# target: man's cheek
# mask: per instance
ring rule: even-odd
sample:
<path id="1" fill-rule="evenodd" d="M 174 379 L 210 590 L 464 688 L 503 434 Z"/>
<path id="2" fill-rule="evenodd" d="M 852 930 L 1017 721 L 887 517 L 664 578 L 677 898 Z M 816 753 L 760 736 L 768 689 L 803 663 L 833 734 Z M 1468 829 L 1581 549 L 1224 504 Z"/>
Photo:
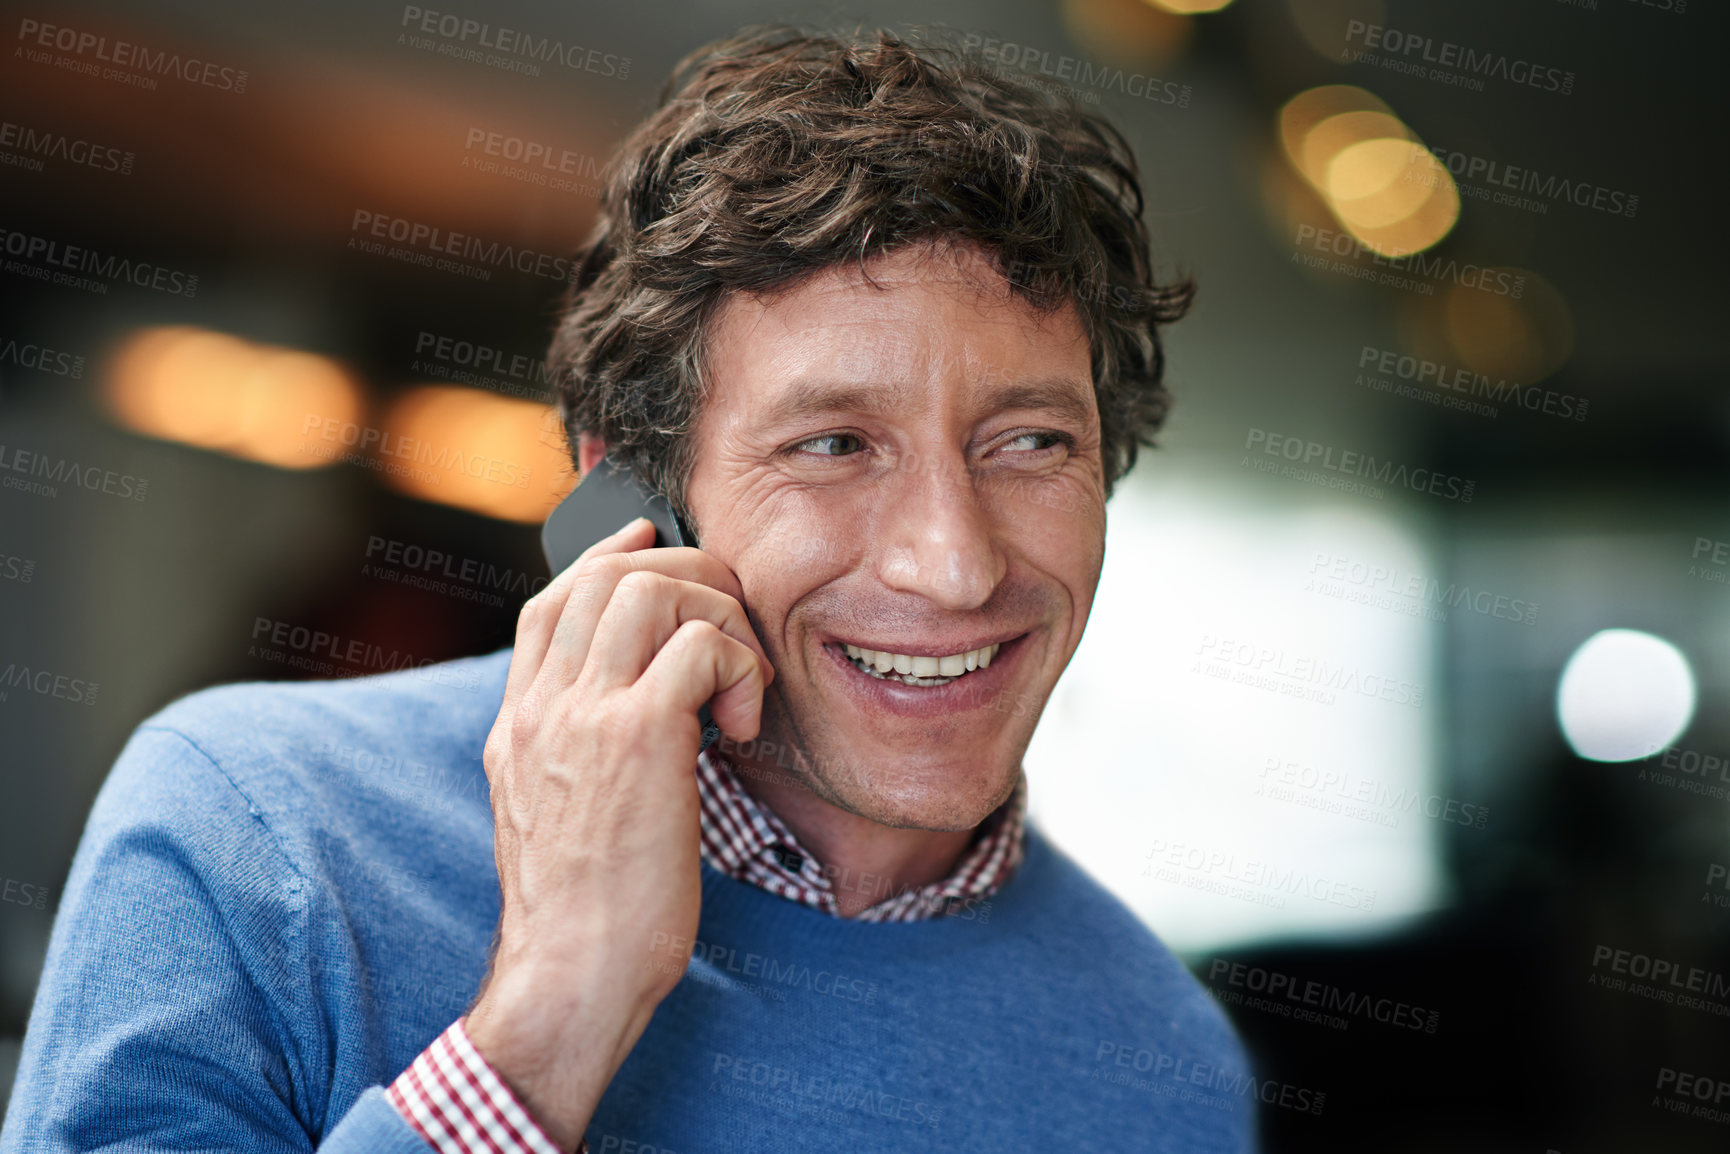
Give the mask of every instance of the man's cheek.
<path id="1" fill-rule="evenodd" d="M 1106 523 L 1103 494 L 1079 489 L 1075 491 L 1076 512 L 1059 515 L 1043 526 L 1054 546 L 1051 551 L 1051 572 L 1059 577 L 1068 592 L 1074 613 L 1068 645 L 1071 655 L 1079 643 L 1104 568 Z"/>
<path id="2" fill-rule="evenodd" d="M 1102 571 L 1105 547 L 1105 518 L 1103 493 L 1084 480 L 1076 479 L 1030 489 L 1029 498 L 1011 507 L 1007 532 L 1048 559 L 1054 572 L 1060 571 L 1086 581 L 1091 589 Z"/>

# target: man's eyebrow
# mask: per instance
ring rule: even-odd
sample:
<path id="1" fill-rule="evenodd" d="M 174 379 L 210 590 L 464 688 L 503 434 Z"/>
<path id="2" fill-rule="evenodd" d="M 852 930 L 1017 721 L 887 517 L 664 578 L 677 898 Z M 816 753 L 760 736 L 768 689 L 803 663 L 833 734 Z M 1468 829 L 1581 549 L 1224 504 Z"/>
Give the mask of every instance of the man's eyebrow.
<path id="1" fill-rule="evenodd" d="M 868 385 L 853 383 L 802 381 L 794 384 L 770 404 L 762 419 L 762 424 L 776 426 L 834 412 L 876 412 L 892 410 L 903 391 L 893 385 Z"/>
<path id="2" fill-rule="evenodd" d="M 762 422 L 767 425 L 779 425 L 833 412 L 893 413 L 906 391 L 897 385 L 830 382 L 799 382 L 770 404 Z M 1078 381 L 1060 378 L 1048 380 L 1020 381 L 994 389 L 986 399 L 993 410 L 1044 410 L 1084 427 L 1096 420 L 1096 409 L 1090 398 L 1091 386 L 1084 392 Z"/>
<path id="3" fill-rule="evenodd" d="M 993 407 L 1000 410 L 1022 409 L 1031 410 L 1045 410 L 1085 428 L 1095 421 L 1096 408 L 1091 399 L 1091 384 L 1083 391 L 1078 387 L 1080 382 L 1067 378 L 1017 382 L 996 391 L 992 394 Z"/>

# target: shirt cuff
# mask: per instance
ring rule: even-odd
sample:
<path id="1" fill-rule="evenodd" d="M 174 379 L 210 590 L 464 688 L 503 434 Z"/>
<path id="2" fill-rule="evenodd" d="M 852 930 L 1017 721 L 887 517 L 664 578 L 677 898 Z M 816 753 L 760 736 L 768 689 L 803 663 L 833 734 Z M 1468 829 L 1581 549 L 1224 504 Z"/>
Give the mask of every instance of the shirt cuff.
<path id="1" fill-rule="evenodd" d="M 469 1039 L 461 1017 L 428 1046 L 385 1092 L 393 1108 L 440 1154 L 564 1154 L 539 1127 Z M 587 1154 L 586 1138 L 575 1154 Z"/>

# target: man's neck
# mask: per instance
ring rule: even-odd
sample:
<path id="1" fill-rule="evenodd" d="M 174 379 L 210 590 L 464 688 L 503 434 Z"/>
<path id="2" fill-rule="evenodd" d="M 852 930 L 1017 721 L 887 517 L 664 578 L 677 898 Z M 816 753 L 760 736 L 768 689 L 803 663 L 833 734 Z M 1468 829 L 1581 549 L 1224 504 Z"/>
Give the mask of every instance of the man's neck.
<path id="1" fill-rule="evenodd" d="M 735 774 L 745 791 L 775 814 L 806 849 L 815 854 L 831 884 L 841 917 L 850 917 L 897 894 L 942 880 L 953 871 L 974 837 L 977 828 L 957 831 L 892 828 L 839 808 L 784 775 L 746 772 Z"/>

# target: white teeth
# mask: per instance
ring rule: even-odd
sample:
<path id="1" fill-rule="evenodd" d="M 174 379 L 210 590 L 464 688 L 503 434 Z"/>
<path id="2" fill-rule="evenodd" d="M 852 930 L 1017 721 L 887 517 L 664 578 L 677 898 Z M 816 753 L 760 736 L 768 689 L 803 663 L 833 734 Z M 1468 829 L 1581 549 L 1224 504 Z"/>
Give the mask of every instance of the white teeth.
<path id="1" fill-rule="evenodd" d="M 940 656 L 916 656 L 873 650 L 850 644 L 843 644 L 845 653 L 862 668 L 909 684 L 924 685 L 943 684 L 970 671 L 987 667 L 1001 645 L 993 645 L 963 653 Z"/>

